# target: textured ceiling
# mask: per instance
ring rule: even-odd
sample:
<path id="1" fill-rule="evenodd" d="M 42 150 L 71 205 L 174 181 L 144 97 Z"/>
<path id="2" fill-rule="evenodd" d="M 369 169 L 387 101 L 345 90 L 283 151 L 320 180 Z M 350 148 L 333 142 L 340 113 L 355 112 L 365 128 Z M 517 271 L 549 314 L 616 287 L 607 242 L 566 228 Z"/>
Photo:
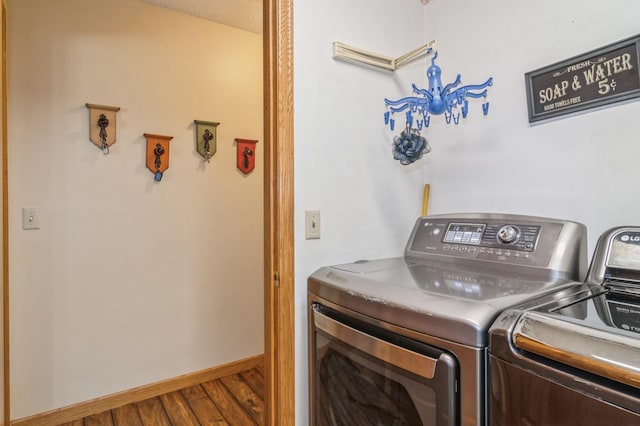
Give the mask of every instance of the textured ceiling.
<path id="1" fill-rule="evenodd" d="M 184 13 L 213 21 L 222 24 L 237 28 L 259 34 L 262 34 L 262 0 L 143 0 L 149 3 L 175 10 Z"/>

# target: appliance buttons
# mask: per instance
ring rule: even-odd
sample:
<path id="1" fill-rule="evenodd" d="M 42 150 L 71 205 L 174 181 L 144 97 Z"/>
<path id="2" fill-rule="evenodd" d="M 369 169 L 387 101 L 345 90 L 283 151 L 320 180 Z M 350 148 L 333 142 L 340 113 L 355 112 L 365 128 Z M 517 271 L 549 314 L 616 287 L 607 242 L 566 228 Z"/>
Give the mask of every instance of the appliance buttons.
<path id="1" fill-rule="evenodd" d="M 500 242 L 507 244 L 516 241 L 520 233 L 518 228 L 512 225 L 506 225 L 499 229 L 497 236 Z"/>

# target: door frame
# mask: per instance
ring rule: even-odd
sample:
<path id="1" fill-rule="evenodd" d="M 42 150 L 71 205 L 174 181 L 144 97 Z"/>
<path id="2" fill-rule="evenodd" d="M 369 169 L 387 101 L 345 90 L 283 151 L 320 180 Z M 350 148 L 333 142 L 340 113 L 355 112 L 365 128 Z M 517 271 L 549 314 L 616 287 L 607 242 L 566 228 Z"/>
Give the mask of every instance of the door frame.
<path id="1" fill-rule="evenodd" d="M 7 13 L 5 0 L 1 0 L 0 9 L 0 18 L 1 22 L 0 37 L 0 49 L 1 53 L 0 72 L 1 97 L 0 104 L 0 117 L 1 121 L 0 132 L 0 150 L 2 159 L 1 164 L 2 205 L 0 222 L 2 227 L 2 244 L 0 260 L 0 268 L 2 272 L 2 312 L 0 316 L 2 320 L 2 396 L 2 402 L 0 420 L 0 425 L 10 425 L 10 405 L 9 358 L 9 275 L 8 271 L 9 247 L 8 220 L 8 178 L 7 133 L 7 111 L 6 36 Z"/>
<path id="2" fill-rule="evenodd" d="M 294 388 L 295 344 L 294 321 L 294 247 L 293 138 L 293 0 L 263 0 L 263 31 L 264 105 L 265 172 L 264 181 L 264 219 L 265 235 L 264 242 L 265 356 L 265 425 L 295 425 Z"/>

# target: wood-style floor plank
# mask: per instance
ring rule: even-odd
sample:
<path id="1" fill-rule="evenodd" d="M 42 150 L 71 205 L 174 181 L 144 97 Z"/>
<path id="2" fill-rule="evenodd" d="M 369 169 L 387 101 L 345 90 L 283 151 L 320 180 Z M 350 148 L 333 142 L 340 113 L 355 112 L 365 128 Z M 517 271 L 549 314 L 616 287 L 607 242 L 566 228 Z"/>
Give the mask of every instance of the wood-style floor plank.
<path id="1" fill-rule="evenodd" d="M 157 398 L 152 398 L 139 402 L 136 404 L 142 421 L 144 426 L 172 426 L 159 399 Z"/>
<path id="2" fill-rule="evenodd" d="M 89 416 L 84 419 L 84 426 L 114 426 L 111 411 L 106 411 L 101 413 L 100 413 Z"/>
<path id="3" fill-rule="evenodd" d="M 243 409 L 220 381 L 221 380 L 214 380 L 202 383 L 202 386 L 211 399 L 215 402 L 227 422 L 232 425 L 252 425 L 256 423 L 248 413 Z"/>
<path id="4" fill-rule="evenodd" d="M 128 404 L 121 407 L 116 408 L 112 410 L 115 426 L 121 426 L 125 425 L 130 426 L 144 426 L 136 405 L 132 404 Z"/>
<path id="5" fill-rule="evenodd" d="M 200 385 L 196 385 L 183 389 L 181 391 L 185 399 L 189 404 L 194 413 L 202 425 L 221 426 L 228 426 L 229 424 L 224 418 L 217 407 L 208 395 Z"/>
<path id="6" fill-rule="evenodd" d="M 264 392 L 265 387 L 263 374 L 256 368 L 251 369 L 243 371 L 240 375 L 256 394 L 264 401 L 265 397 Z"/>
<path id="7" fill-rule="evenodd" d="M 230 393 L 241 403 L 245 410 L 253 419 L 257 424 L 261 424 L 263 421 L 263 412 L 264 404 L 262 399 L 256 395 L 248 384 L 244 381 L 240 375 L 236 374 L 232 374 L 221 378 L 220 380 Z"/>
<path id="8" fill-rule="evenodd" d="M 74 421 L 65 423 L 57 426 L 188 426 L 195 425 L 228 426 L 263 425 L 264 405 L 264 377 L 260 367 L 233 374 L 135 403 L 130 404 Z"/>
<path id="9" fill-rule="evenodd" d="M 84 426 L 84 419 L 79 419 L 71 422 L 67 422 L 60 425 L 58 426 Z"/>
<path id="10" fill-rule="evenodd" d="M 162 395 L 159 397 L 172 424 L 174 425 L 195 426 L 199 426 L 200 424 L 188 404 L 179 391 L 175 391 Z"/>

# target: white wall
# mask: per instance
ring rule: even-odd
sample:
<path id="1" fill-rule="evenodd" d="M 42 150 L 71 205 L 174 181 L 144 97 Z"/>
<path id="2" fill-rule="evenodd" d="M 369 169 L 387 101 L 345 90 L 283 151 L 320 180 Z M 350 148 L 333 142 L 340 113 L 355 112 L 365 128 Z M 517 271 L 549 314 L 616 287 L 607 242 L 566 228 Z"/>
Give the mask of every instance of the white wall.
<path id="1" fill-rule="evenodd" d="M 591 0 L 525 2 L 502 0 L 431 0 L 425 7 L 417 0 L 360 0 L 347 2 L 295 2 L 295 53 L 296 309 L 296 424 L 307 424 L 307 356 L 306 277 L 320 265 L 401 254 L 411 226 L 420 212 L 423 183 L 431 183 L 430 213 L 481 211 L 522 213 L 580 220 L 590 228 L 590 251 L 597 235 L 610 225 L 636 223 L 638 169 L 632 162 L 640 152 L 638 141 L 640 101 L 534 126 L 528 125 L 523 73 L 636 34 L 640 20 L 640 2 L 627 0 L 604 4 Z M 331 42 L 336 40 L 395 57 L 431 39 L 436 39 L 445 84 L 461 72 L 464 84 L 476 84 L 494 76 L 495 84 L 490 90 L 490 114 L 484 117 L 479 103 L 473 104 L 468 119 L 458 126 L 444 124 L 444 117 L 435 117 L 425 133 L 433 151 L 413 166 L 404 167 L 392 159 L 389 146 L 391 134 L 383 126 L 384 97 L 395 98 L 409 95 L 411 81 L 425 87 L 426 60 L 389 76 L 331 60 Z M 322 210 L 322 239 L 304 240 L 304 209 Z"/>
<path id="2" fill-rule="evenodd" d="M 640 224 L 638 191 L 640 175 L 635 159 L 640 157 L 640 120 L 640 101 L 612 105 L 603 109 L 532 125 L 528 123 L 524 73 L 555 63 L 637 34 L 640 29 L 640 3 L 634 0 L 622 0 L 606 4 L 592 0 L 540 1 L 534 2 L 495 0 L 477 2 L 461 0 L 431 0 L 425 8 L 426 38 L 437 38 L 439 53 L 437 62 L 442 68 L 446 84 L 461 72 L 463 84 L 475 84 L 493 75 L 495 84 L 489 89 L 490 113 L 483 118 L 479 102 L 473 105 L 465 124 L 446 126 L 442 117 L 430 127 L 427 135 L 434 149 L 424 164 L 431 187 L 430 212 L 476 211 L 509 212 L 573 219 L 586 224 L 589 231 L 589 251 L 592 252 L 598 236 L 611 225 Z"/>
<path id="3" fill-rule="evenodd" d="M 331 0 L 323 2 L 296 1 L 294 9 L 295 200 L 296 258 L 296 424 L 307 424 L 307 352 L 306 277 L 319 266 L 368 258 L 377 258 L 401 254 L 414 220 L 420 215 L 425 171 L 423 163 L 405 167 L 391 157 L 392 134 L 385 129 L 383 118 L 385 97 L 406 93 L 411 83 L 423 75 L 426 60 L 419 60 L 391 75 L 332 59 L 332 42 L 338 41 L 395 58 L 424 44 L 423 5 L 417 0 Z M 304 209 L 319 209 L 321 213 L 321 240 L 304 240 Z"/>
<path id="4" fill-rule="evenodd" d="M 262 222 L 262 145 L 257 143 L 257 167 L 248 177 L 236 170 L 234 138 L 262 139 L 262 37 L 134 0 L 9 0 L 9 103 L 11 343 L 12 418 L 22 417 L 263 353 Z M 122 107 L 117 116 L 117 142 L 107 157 L 89 141 L 87 102 Z M 145 168 L 145 132 L 172 136 L 170 166 L 160 183 L 154 183 L 152 173 Z M 217 153 L 207 165 L 195 151 L 193 119 L 219 121 Z M 41 230 L 21 230 L 21 207 L 41 208 Z"/>

